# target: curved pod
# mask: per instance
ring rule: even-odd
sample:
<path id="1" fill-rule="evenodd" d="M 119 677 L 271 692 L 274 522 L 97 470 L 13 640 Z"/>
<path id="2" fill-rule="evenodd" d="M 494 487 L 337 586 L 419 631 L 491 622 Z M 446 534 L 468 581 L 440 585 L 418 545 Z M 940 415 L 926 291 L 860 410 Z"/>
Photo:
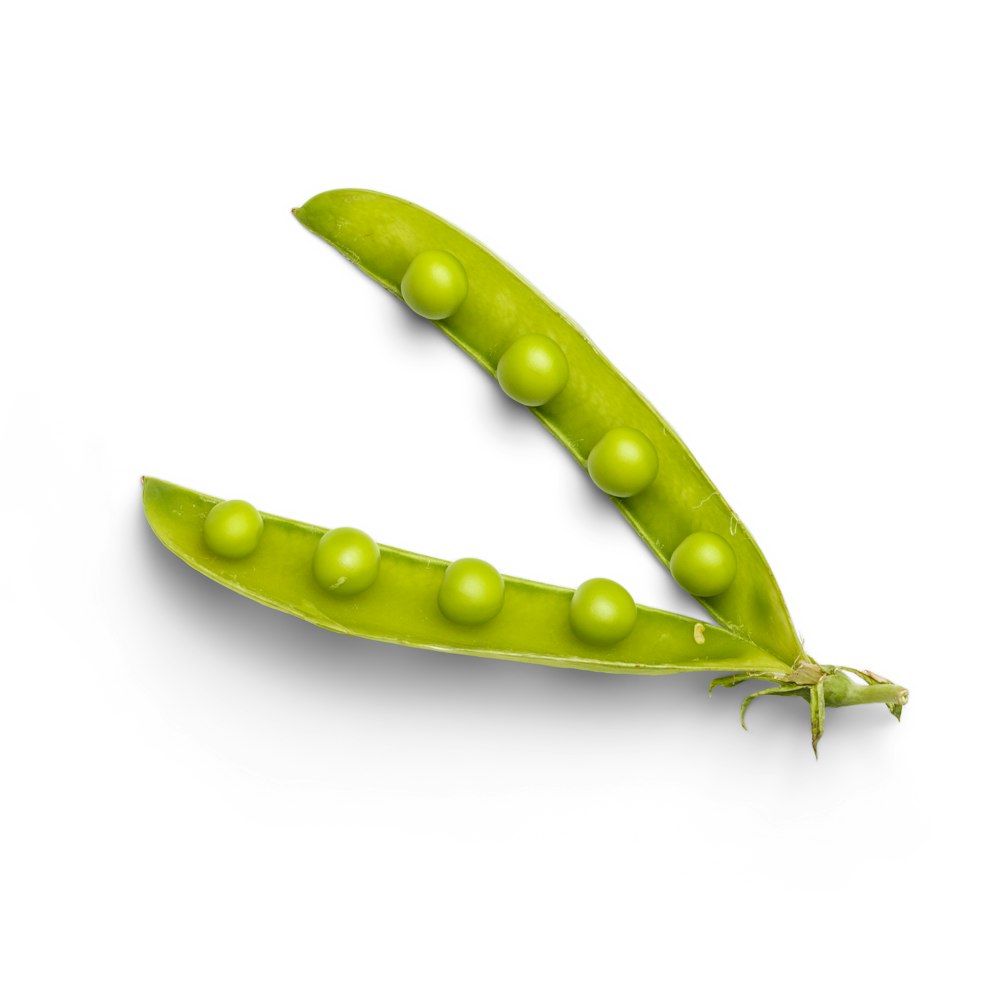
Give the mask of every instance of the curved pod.
<path id="1" fill-rule="evenodd" d="M 428 250 L 446 251 L 460 261 L 468 280 L 467 294 L 453 313 L 435 324 L 495 377 L 498 360 L 517 339 L 528 333 L 549 337 L 562 349 L 570 369 L 565 389 L 532 411 L 585 468 L 592 448 L 614 427 L 632 427 L 648 437 L 656 452 L 658 470 L 651 484 L 633 496 L 610 498 L 665 566 L 677 546 L 692 532 L 712 532 L 730 541 L 738 567 L 733 582 L 722 594 L 698 598 L 716 620 L 789 664 L 808 661 L 772 572 L 754 540 L 672 428 L 567 316 L 482 245 L 434 214 L 401 199 L 370 191 L 345 189 L 318 195 L 293 212 L 298 220 L 399 298 L 400 284 L 413 258 Z"/>
<path id="2" fill-rule="evenodd" d="M 575 634 L 569 621 L 573 590 L 505 576 L 503 609 L 487 622 L 472 625 L 452 622 L 438 608 L 438 596 L 449 562 L 382 545 L 377 578 L 365 591 L 345 597 L 322 586 L 313 574 L 313 557 L 326 529 L 262 513 L 263 528 L 258 545 L 250 555 L 236 559 L 215 554 L 205 542 L 204 527 L 207 516 L 220 500 L 148 476 L 143 481 L 143 506 L 150 527 L 165 547 L 200 573 L 246 597 L 329 630 L 392 643 L 449 652 L 613 673 L 654 675 L 709 670 L 749 672 L 781 683 L 791 669 L 768 653 L 734 634 L 689 618 L 640 606 L 630 633 L 613 646 L 590 643 Z"/>

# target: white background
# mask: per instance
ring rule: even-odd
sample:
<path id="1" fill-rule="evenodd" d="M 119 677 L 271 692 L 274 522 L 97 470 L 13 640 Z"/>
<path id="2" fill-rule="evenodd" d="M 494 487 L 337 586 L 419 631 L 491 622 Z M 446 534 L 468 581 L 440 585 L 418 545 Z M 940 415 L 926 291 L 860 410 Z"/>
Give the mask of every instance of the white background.
<path id="1" fill-rule="evenodd" d="M 2 655 L 0 699 L 0 991 L 6 997 L 716 997 L 743 991 L 778 997 L 939 993 L 985 997 L 993 984 L 997 876 L 995 375 L 998 304 L 1000 21 L 995 3 L 942 2 L 618 4 L 230 4 L 40 3 L 9 8 L 0 27 L 2 102 Z M 571 314 L 676 427 L 766 551 L 813 656 L 884 672 L 913 692 L 901 725 L 878 706 L 831 713 L 818 764 L 809 749 L 807 707 L 796 699 L 758 701 L 741 731 L 736 690 L 705 698 L 706 678 L 609 677 L 421 652 L 339 637 L 250 603 L 196 575 L 158 546 L 141 517 L 139 476 L 150 474 L 316 524 L 357 524 L 384 542 L 448 558 L 478 554 L 510 573 L 571 586 L 592 575 L 618 578 L 641 602 L 698 613 L 560 447 L 455 347 L 295 223 L 288 209 L 326 188 L 382 189 L 425 205 L 481 239 Z"/>

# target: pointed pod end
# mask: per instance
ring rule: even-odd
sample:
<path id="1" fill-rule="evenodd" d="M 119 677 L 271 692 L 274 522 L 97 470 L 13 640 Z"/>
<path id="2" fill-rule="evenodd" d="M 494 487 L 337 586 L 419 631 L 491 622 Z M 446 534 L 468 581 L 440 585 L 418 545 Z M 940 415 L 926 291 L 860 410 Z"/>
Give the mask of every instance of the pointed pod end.
<path id="1" fill-rule="evenodd" d="M 354 224 L 368 228 L 375 223 L 392 226 L 400 207 L 410 204 L 391 196 L 364 189 L 342 188 L 323 192 L 308 199 L 292 211 L 293 217 L 307 229 L 329 242 L 338 245 L 337 237 L 343 227 Z"/>
<path id="2" fill-rule="evenodd" d="M 291 209 L 292 216 L 309 231 L 324 238 L 335 231 L 339 212 L 338 200 L 335 192 L 326 192 L 309 199 L 300 205 Z"/>

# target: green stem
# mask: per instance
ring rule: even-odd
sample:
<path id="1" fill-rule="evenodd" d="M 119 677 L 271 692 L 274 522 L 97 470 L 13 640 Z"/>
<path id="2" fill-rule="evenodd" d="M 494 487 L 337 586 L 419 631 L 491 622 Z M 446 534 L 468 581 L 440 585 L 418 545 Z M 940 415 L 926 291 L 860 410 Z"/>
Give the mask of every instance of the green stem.
<path id="1" fill-rule="evenodd" d="M 909 693 L 906 688 L 890 683 L 879 683 L 867 685 L 850 684 L 838 689 L 834 692 L 828 690 L 826 700 L 827 704 L 834 707 L 839 707 L 862 704 L 879 703 L 902 706 L 907 703 Z"/>

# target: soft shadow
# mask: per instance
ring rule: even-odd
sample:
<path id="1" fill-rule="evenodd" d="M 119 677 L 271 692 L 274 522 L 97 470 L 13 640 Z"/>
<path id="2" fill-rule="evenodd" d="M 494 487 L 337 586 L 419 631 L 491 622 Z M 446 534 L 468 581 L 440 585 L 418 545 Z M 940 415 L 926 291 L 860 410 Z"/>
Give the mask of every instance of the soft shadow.
<path id="1" fill-rule="evenodd" d="M 407 306 L 405 302 L 391 294 L 385 306 L 396 324 L 409 335 L 425 337 L 429 335 L 441 335 L 437 329 L 431 321 L 420 316 Z"/>

